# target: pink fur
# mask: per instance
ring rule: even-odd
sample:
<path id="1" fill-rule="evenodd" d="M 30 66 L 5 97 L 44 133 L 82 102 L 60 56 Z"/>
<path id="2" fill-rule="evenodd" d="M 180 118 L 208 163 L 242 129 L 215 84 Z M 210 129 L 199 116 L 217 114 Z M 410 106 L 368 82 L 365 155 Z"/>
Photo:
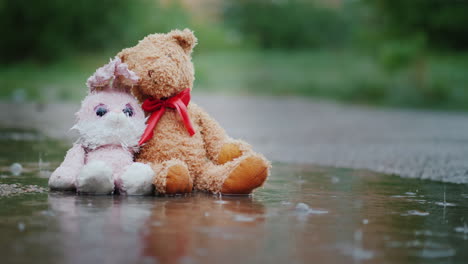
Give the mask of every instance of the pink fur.
<path id="1" fill-rule="evenodd" d="M 73 129 L 78 130 L 80 137 L 68 152 L 62 164 L 54 171 L 49 180 L 49 185 L 52 189 L 61 190 L 76 190 L 80 192 L 97 192 L 108 193 L 113 191 L 114 187 L 121 192 L 125 192 L 125 181 L 121 176 L 134 164 L 133 155 L 138 149 L 138 141 L 144 131 L 146 118 L 137 100 L 129 93 L 129 89 L 122 89 L 138 80 L 137 76 L 117 58 L 97 70 L 88 80 L 89 93 L 82 102 L 80 110 L 76 113 L 77 121 Z M 89 165 L 87 170 L 82 169 L 94 162 L 91 169 Z M 134 172 L 126 175 L 134 175 L 139 172 Z M 135 185 L 129 178 L 130 184 Z M 115 184 L 109 185 L 110 180 Z"/>
<path id="2" fill-rule="evenodd" d="M 91 92 L 101 89 L 107 90 L 109 89 L 113 89 L 117 90 L 122 89 L 127 90 L 133 85 L 137 83 L 139 79 L 137 75 L 132 71 L 129 70 L 127 64 L 121 62 L 120 57 L 116 57 L 112 60 L 110 62 L 97 70 L 94 75 L 87 79 L 87 85 Z"/>

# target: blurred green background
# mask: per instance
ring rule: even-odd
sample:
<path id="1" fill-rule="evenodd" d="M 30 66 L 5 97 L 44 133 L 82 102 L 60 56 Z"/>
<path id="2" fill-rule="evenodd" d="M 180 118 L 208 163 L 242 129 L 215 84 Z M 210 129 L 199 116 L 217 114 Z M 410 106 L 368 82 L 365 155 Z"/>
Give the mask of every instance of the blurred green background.
<path id="1" fill-rule="evenodd" d="M 79 101 L 86 93 L 85 80 L 100 66 L 104 64 L 120 50 L 133 45 L 147 34 L 188 27 L 194 30 L 200 42 L 193 53 L 196 72 L 195 88 L 200 91 L 214 91 L 222 93 L 243 94 L 292 95 L 324 98 L 354 103 L 399 107 L 425 108 L 451 110 L 468 110 L 468 1 L 458 0 L 206 0 L 77 0 L 73 1 L 57 0 L 30 1 L 26 0 L 1 0 L 0 5 L 1 36 L 0 47 L 0 96 L 1 100 L 51 102 L 60 100 Z"/>

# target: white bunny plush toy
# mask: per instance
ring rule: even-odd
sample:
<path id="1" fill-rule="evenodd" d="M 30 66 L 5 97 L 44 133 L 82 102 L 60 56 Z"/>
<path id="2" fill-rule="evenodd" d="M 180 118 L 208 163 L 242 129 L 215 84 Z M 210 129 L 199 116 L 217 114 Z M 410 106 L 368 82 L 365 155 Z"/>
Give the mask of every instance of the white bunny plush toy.
<path id="1" fill-rule="evenodd" d="M 154 174 L 151 168 L 146 164 L 134 162 L 133 156 L 138 149 L 138 142 L 145 129 L 145 115 L 138 102 L 130 93 L 131 86 L 139 80 L 138 76 L 116 57 L 106 65 L 100 68 L 87 81 L 89 92 L 86 98 L 82 101 L 81 108 L 76 114 L 77 122 L 73 128 L 79 132 L 79 138 L 68 152 L 62 164 L 54 171 L 49 180 L 49 187 L 54 190 L 75 190 L 80 193 L 101 194 L 110 194 L 114 192 L 131 195 L 147 195 L 153 192 L 152 178 Z"/>

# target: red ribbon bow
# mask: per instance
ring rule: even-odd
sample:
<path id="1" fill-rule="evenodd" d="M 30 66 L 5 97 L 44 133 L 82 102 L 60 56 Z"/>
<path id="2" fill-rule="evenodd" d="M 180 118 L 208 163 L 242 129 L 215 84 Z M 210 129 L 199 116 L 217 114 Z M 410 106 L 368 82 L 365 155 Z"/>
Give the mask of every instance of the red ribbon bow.
<path id="1" fill-rule="evenodd" d="M 156 125 L 164 113 L 167 108 L 176 109 L 183 120 L 185 126 L 191 137 L 196 133 L 195 132 L 191 123 L 190 118 L 187 111 L 187 105 L 189 104 L 191 96 L 190 95 L 190 89 L 188 88 L 178 94 L 165 100 L 157 99 L 150 98 L 145 100 L 142 105 L 143 110 L 147 112 L 152 112 L 150 117 L 147 122 L 147 126 L 139 142 L 139 146 L 143 144 L 152 138 L 154 129 Z"/>

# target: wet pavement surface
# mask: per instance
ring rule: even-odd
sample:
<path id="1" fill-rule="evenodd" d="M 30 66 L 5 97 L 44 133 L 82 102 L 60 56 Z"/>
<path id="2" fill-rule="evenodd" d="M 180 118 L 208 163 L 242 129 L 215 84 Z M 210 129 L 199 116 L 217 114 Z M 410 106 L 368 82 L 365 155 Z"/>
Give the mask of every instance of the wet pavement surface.
<path id="1" fill-rule="evenodd" d="M 429 179 L 457 183 L 468 183 L 468 114 L 409 110 L 378 109 L 359 106 L 343 105 L 293 97 L 228 96 L 198 93 L 195 89 L 194 101 L 204 108 L 223 125 L 232 137 L 245 139 L 272 161 L 299 164 L 311 164 L 344 168 L 368 169 L 373 171 L 413 178 Z M 79 109 L 78 104 L 18 104 L 2 102 L 0 106 L 0 125 L 7 127 L 34 128 L 53 138 L 73 140 L 75 134 L 68 132 L 74 121 L 73 113 Z"/>
<path id="2" fill-rule="evenodd" d="M 274 163 L 271 177 L 265 185 L 251 196 L 215 196 L 198 192 L 187 196 L 165 197 L 82 196 L 71 193 L 41 192 L 18 193 L 0 197 L 0 254 L 2 263 L 386 263 L 465 263 L 468 258 L 468 186 L 463 185 L 377 174 L 369 171 Z M 0 130 L 2 150 L 0 165 L 0 185 L 6 185 L 46 187 L 48 176 L 61 160 L 68 145 L 61 142 L 47 139 L 32 132 L 8 130 Z M 23 167 L 20 175 L 13 176 L 10 165 L 19 161 Z M 23 140 L 12 140 L 10 135 L 22 135 Z"/>

